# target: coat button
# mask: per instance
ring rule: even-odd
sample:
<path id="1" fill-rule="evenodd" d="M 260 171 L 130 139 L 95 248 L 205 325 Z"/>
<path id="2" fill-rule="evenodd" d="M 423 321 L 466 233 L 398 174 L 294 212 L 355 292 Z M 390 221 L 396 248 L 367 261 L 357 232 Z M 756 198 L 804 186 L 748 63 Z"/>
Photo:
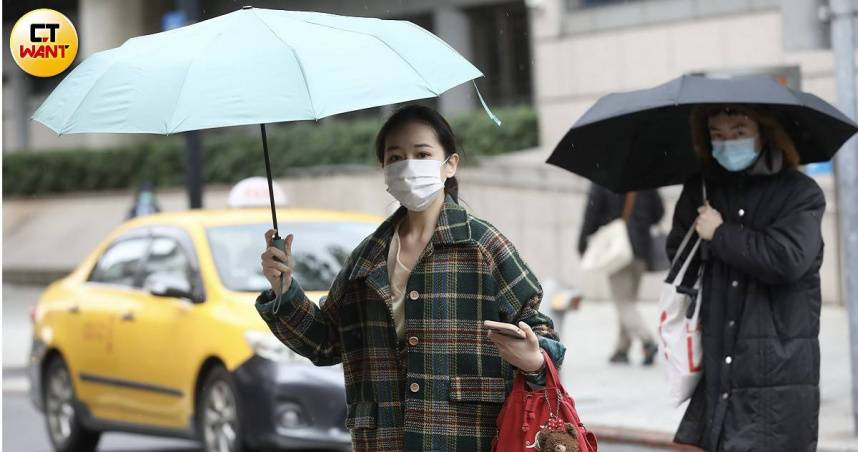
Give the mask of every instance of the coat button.
<path id="1" fill-rule="evenodd" d="M 409 292 L 409 298 L 412 300 L 417 300 L 419 297 L 419 293 L 415 290 L 413 290 Z"/>
<path id="2" fill-rule="evenodd" d="M 413 347 L 414 346 L 418 345 L 419 341 L 417 337 L 413 336 L 408 339 L 408 344 Z"/>
<path id="3" fill-rule="evenodd" d="M 731 356 L 727 356 L 725 359 L 725 363 L 729 365 L 730 364 L 731 364 L 733 360 Z"/>
<path id="4" fill-rule="evenodd" d="M 734 280 L 731 284 L 734 288 L 738 287 L 739 284 L 738 281 Z"/>
<path id="5" fill-rule="evenodd" d="M 731 328 L 735 327 L 736 322 L 734 320 L 730 320 L 728 323 L 728 326 Z"/>
<path id="6" fill-rule="evenodd" d="M 741 217 L 743 217 L 745 213 L 744 209 L 739 209 L 738 214 Z"/>
<path id="7" fill-rule="evenodd" d="M 722 392 L 721 398 L 725 400 L 729 398 L 729 393 L 725 392 L 723 394 Z"/>
<path id="8" fill-rule="evenodd" d="M 420 387 L 421 386 L 417 383 L 412 383 L 410 386 L 410 390 L 412 393 L 416 393 L 419 391 Z"/>

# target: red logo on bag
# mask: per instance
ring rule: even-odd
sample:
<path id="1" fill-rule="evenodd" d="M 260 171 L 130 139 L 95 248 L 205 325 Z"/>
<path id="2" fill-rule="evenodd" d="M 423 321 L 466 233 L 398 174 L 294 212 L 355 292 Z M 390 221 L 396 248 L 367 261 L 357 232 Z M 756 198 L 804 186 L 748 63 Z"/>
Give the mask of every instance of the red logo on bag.
<path id="1" fill-rule="evenodd" d="M 693 373 L 701 371 L 702 366 L 702 362 L 695 366 L 694 364 L 693 347 L 693 336 L 689 334 L 687 337 L 687 350 L 689 367 L 689 371 Z"/>

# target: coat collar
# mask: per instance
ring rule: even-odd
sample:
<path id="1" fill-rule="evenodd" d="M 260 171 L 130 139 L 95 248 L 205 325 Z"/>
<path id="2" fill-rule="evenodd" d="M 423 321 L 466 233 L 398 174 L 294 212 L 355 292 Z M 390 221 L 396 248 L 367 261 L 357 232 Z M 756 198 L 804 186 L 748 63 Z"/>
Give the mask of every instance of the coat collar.
<path id="1" fill-rule="evenodd" d="M 780 173 L 784 168 L 784 160 L 783 153 L 778 151 L 773 150 L 769 147 L 766 147 L 757 160 L 751 167 L 746 170 L 747 174 L 753 176 L 768 176 Z"/>
<path id="2" fill-rule="evenodd" d="M 405 215 L 407 210 L 402 206 L 384 221 L 369 238 L 365 246 L 361 248 L 354 260 L 354 264 L 348 279 L 353 280 L 365 277 L 378 268 L 386 269 L 386 251 L 393 233 L 394 227 Z M 471 239 L 471 232 L 467 212 L 448 194 L 445 198 L 435 231 L 427 247 L 426 253 L 430 255 L 435 246 L 466 242 Z"/>

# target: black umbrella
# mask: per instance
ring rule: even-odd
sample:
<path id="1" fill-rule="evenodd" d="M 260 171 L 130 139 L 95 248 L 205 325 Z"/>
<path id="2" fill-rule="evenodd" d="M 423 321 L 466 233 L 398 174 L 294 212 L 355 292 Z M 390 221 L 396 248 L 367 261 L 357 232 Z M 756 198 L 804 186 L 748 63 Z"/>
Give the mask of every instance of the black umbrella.
<path id="1" fill-rule="evenodd" d="M 858 125 L 833 106 L 814 95 L 787 88 L 768 76 L 760 76 L 720 79 L 686 75 L 654 88 L 606 95 L 598 100 L 571 128 L 556 147 L 547 162 L 585 177 L 616 192 L 625 192 L 681 183 L 700 170 L 701 163 L 692 147 L 689 117 L 692 109 L 697 105 L 726 103 L 763 105 L 777 117 L 795 143 L 803 164 L 830 160 L 844 142 L 858 130 Z"/>

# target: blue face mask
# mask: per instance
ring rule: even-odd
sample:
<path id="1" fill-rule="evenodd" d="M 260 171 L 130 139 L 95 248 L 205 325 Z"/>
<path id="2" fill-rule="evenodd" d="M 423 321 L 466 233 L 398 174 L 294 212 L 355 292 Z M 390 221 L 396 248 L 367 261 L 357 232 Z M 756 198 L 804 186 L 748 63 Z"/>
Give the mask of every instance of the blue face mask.
<path id="1" fill-rule="evenodd" d="M 755 148 L 755 138 L 747 138 L 741 139 L 721 141 L 714 140 L 711 142 L 713 151 L 712 155 L 720 165 L 729 171 L 736 172 L 744 170 L 751 166 L 757 158 L 758 154 Z"/>

